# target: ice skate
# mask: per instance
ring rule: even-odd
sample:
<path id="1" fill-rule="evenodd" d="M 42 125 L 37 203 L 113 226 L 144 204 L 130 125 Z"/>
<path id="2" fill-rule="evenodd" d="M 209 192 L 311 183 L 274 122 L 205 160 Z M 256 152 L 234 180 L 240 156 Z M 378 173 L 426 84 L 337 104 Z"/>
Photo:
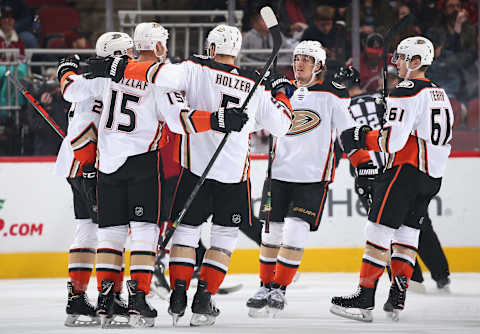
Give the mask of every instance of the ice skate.
<path id="1" fill-rule="evenodd" d="M 375 288 L 367 288 L 359 286 L 356 292 L 352 295 L 340 297 L 333 297 L 331 302 L 333 304 L 330 309 L 331 313 L 342 317 L 365 322 L 371 322 L 373 319 L 371 311 L 374 309 L 374 302 Z"/>
<path id="2" fill-rule="evenodd" d="M 197 290 L 192 305 L 192 312 L 193 314 L 190 323 L 191 326 L 210 326 L 214 324 L 217 317 L 220 313 L 219 309 L 215 306 L 213 301 L 211 297 L 211 293 L 207 291 L 207 282 L 199 280 Z"/>
<path id="3" fill-rule="evenodd" d="M 156 259 L 155 264 L 154 271 L 151 284 L 151 290 L 162 299 L 166 300 L 170 293 L 170 287 L 164 273 L 165 271 L 165 267 L 161 260 L 164 255 L 163 256 L 159 255 Z"/>
<path id="4" fill-rule="evenodd" d="M 149 305 L 146 299 L 145 292 L 137 289 L 137 281 L 133 280 L 128 280 L 126 284 L 129 296 L 128 301 L 129 318 L 129 322 L 130 326 L 140 328 L 149 327 L 153 327 L 157 316 L 157 311 Z"/>
<path id="5" fill-rule="evenodd" d="M 286 301 L 285 292 L 285 287 L 278 287 L 276 288 L 272 288 L 268 296 L 267 304 L 268 306 L 269 313 L 271 317 L 274 317 L 282 311 L 287 303 Z"/>
<path id="6" fill-rule="evenodd" d="M 187 304 L 186 281 L 176 279 L 174 288 L 170 296 L 170 302 L 168 312 L 172 317 L 173 325 L 175 327 L 180 317 L 184 315 Z"/>
<path id="7" fill-rule="evenodd" d="M 89 303 L 86 293 L 83 292 L 75 293 L 71 282 L 67 282 L 68 298 L 66 309 L 67 317 L 64 324 L 68 327 L 91 327 L 100 325 L 100 321 L 96 314 L 94 306 Z"/>
<path id="8" fill-rule="evenodd" d="M 115 296 L 114 295 L 114 282 L 110 280 L 103 280 L 101 283 L 101 291 L 99 292 L 97 304 L 97 311 L 96 309 L 97 316 L 99 316 L 101 320 L 101 328 L 107 328 L 111 327 L 113 321 L 114 301 Z"/>
<path id="9" fill-rule="evenodd" d="M 271 290 L 270 284 L 263 285 L 263 283 L 260 288 L 254 295 L 254 296 L 248 299 L 246 305 L 249 308 L 248 315 L 253 318 L 265 318 L 269 317 L 268 306 L 267 307 L 268 295 Z"/>
<path id="10" fill-rule="evenodd" d="M 450 292 L 450 279 L 447 277 L 443 278 L 442 278 L 436 281 L 437 288 L 439 293 L 449 294 Z"/>
<path id="11" fill-rule="evenodd" d="M 399 321 L 399 312 L 404 309 L 404 305 L 407 291 L 408 278 L 404 276 L 395 276 L 393 279 L 392 284 L 390 288 L 388 299 L 383 308 L 389 318 L 390 318 L 394 321 Z"/>

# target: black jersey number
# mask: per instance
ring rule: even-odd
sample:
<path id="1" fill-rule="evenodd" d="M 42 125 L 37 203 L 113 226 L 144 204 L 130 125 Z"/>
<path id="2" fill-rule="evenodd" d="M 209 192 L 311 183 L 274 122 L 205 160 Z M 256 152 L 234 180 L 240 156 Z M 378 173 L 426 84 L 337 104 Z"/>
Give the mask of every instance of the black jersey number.
<path id="1" fill-rule="evenodd" d="M 131 109 L 127 108 L 127 104 L 129 101 L 135 103 L 139 103 L 140 97 L 132 95 L 127 93 L 123 93 L 121 105 L 120 113 L 127 115 L 129 118 L 129 124 L 117 124 L 117 131 L 127 132 L 131 132 L 135 129 L 136 125 L 136 116 L 135 112 Z M 112 89 L 112 95 L 110 103 L 108 118 L 106 124 L 106 129 L 112 129 L 114 120 L 114 116 L 117 98 L 117 91 Z"/>
<path id="2" fill-rule="evenodd" d="M 432 144 L 437 145 L 441 142 L 443 143 L 440 145 L 445 145 L 450 141 L 452 132 L 452 126 L 450 116 L 450 110 L 447 108 L 432 108 L 431 111 L 431 140 Z M 446 113 L 444 119 L 446 121 L 442 125 L 442 112 Z"/>
<path id="3" fill-rule="evenodd" d="M 239 106 L 240 99 L 237 97 L 232 96 L 224 93 L 222 93 L 221 108 L 227 108 L 229 107 L 229 103 L 236 105 L 234 106 Z"/>
<path id="4" fill-rule="evenodd" d="M 394 107 L 393 106 L 390 110 L 388 118 L 389 121 L 393 121 L 397 120 L 400 122 L 403 120 L 404 110 L 405 109 L 401 109 Z"/>

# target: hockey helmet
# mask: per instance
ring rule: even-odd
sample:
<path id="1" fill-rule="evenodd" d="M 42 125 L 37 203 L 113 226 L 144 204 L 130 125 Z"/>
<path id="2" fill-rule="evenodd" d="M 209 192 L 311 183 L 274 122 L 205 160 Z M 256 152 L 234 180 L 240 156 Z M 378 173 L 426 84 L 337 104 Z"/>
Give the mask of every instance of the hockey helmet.
<path id="1" fill-rule="evenodd" d="M 207 39 L 207 44 L 209 56 L 212 57 L 216 54 L 223 55 L 228 55 L 236 57 L 240 50 L 242 42 L 242 36 L 240 30 L 234 26 L 230 26 L 221 24 L 217 26 L 209 32 Z M 210 54 L 211 44 L 215 44 L 215 54 Z"/>
<path id="2" fill-rule="evenodd" d="M 155 51 L 156 49 L 157 42 L 160 42 L 165 49 L 168 37 L 169 37 L 168 30 L 159 24 L 154 22 L 145 22 L 137 25 L 134 32 L 134 42 L 136 50 L 150 50 Z"/>
<path id="3" fill-rule="evenodd" d="M 97 56 L 103 57 L 114 56 L 116 52 L 120 52 L 120 55 L 128 55 L 128 50 L 133 48 L 133 41 L 129 35 L 125 33 L 121 32 L 106 32 L 100 36 L 97 40 L 96 45 L 96 52 Z"/>
<path id="4" fill-rule="evenodd" d="M 434 48 L 432 43 L 429 39 L 419 36 L 414 37 L 410 37 L 403 40 L 399 43 L 395 52 L 392 58 L 392 63 L 396 63 L 400 55 L 404 55 L 407 63 L 411 61 L 414 56 L 420 56 L 420 66 L 427 65 L 431 65 L 433 61 L 434 55 Z"/>
<path id="5" fill-rule="evenodd" d="M 298 44 L 295 48 L 293 54 L 293 61 L 296 55 L 306 55 L 312 57 L 314 60 L 314 64 L 315 66 L 319 65 L 324 66 L 326 61 L 326 53 L 320 42 L 316 41 L 306 40 L 308 41 L 303 41 Z"/>

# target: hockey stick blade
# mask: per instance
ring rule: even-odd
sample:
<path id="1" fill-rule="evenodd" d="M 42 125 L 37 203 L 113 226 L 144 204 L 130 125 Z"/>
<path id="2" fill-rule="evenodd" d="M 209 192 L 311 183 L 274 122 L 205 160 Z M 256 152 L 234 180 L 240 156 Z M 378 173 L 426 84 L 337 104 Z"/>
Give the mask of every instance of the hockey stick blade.
<path id="1" fill-rule="evenodd" d="M 22 94 L 27 100 L 42 117 L 51 127 L 61 138 L 65 138 L 66 134 L 64 132 L 60 127 L 51 117 L 45 110 L 41 105 L 31 94 L 15 76 L 11 75 L 11 71 L 6 71 L 5 75 L 8 79 Z"/>
<path id="2" fill-rule="evenodd" d="M 278 54 L 282 43 L 282 38 L 279 26 L 271 7 L 263 7 L 260 14 L 264 13 L 265 17 L 261 17 L 269 23 L 267 24 L 274 24 L 269 28 L 273 41 L 273 45 L 272 52 L 262 71 L 256 81 L 243 103 L 239 112 L 243 112 L 247 106 L 254 93 L 259 85 L 263 80 L 266 74 L 272 65 L 275 58 Z M 200 178 L 195 185 L 195 186 L 185 203 L 183 208 L 177 216 L 172 225 L 168 227 L 165 233 L 165 237 L 161 245 L 162 250 L 166 247 L 177 227 L 181 222 L 186 213 L 199 191 L 212 167 L 226 143 L 230 134 L 226 133 L 210 160 Z M 271 18 L 273 14 L 275 21 Z"/>
<path id="3" fill-rule="evenodd" d="M 224 295 L 229 294 L 240 290 L 243 288 L 243 284 L 240 283 L 229 287 L 222 287 L 222 286 L 218 289 L 217 294 L 222 295 Z"/>

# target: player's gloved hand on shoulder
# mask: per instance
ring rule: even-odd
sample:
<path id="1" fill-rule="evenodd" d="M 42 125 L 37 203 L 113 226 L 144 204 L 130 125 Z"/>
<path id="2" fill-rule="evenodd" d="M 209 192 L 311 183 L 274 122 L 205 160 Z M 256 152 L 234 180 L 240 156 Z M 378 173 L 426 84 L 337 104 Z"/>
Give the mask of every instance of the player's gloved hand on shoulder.
<path id="1" fill-rule="evenodd" d="M 355 149 L 367 149 L 366 144 L 366 134 L 373 129 L 367 125 L 360 125 L 344 130 L 341 134 L 341 140 L 344 150 L 344 152 L 348 153 Z"/>
<path id="2" fill-rule="evenodd" d="M 211 114 L 210 122 L 212 130 L 219 131 L 224 133 L 228 133 L 233 131 L 240 132 L 243 127 L 248 120 L 248 116 L 246 112 L 240 112 L 240 108 L 221 108 L 217 111 L 212 113 Z"/>
<path id="3" fill-rule="evenodd" d="M 359 197 L 362 204 L 368 213 L 372 203 L 374 190 L 374 184 L 375 180 L 379 173 L 378 168 L 370 159 L 369 161 L 362 163 L 357 166 L 356 171 L 357 175 L 355 179 L 355 191 Z"/>
<path id="4" fill-rule="evenodd" d="M 79 56 L 75 54 L 75 55 L 62 58 L 59 60 L 57 70 L 57 76 L 59 81 L 61 81 L 61 79 L 65 73 L 72 71 L 76 73 L 77 75 L 79 72 L 80 64 L 80 60 Z"/>
<path id="5" fill-rule="evenodd" d="M 97 185 L 97 171 L 93 165 L 82 165 L 82 189 L 84 193 L 92 212 L 95 214 L 97 213 L 97 193 L 96 189 Z"/>
<path id="6" fill-rule="evenodd" d="M 114 82 L 118 82 L 122 79 L 124 75 L 125 69 L 128 63 L 128 56 L 124 56 L 120 57 L 92 57 L 87 60 L 87 72 L 85 76 L 86 78 L 91 79 L 99 77 L 111 78 Z"/>
<path id="7" fill-rule="evenodd" d="M 292 97 L 295 90 L 295 86 L 281 73 L 275 72 L 271 72 L 269 76 L 265 80 L 265 88 L 271 90 L 272 97 L 276 97 L 279 92 L 284 93 L 288 98 Z"/>
<path id="8" fill-rule="evenodd" d="M 340 67 L 336 73 L 334 75 L 334 81 L 338 83 L 346 83 L 351 86 L 352 85 L 356 85 L 360 84 L 360 75 L 359 71 L 352 66 L 347 66 L 349 67 Z"/>

